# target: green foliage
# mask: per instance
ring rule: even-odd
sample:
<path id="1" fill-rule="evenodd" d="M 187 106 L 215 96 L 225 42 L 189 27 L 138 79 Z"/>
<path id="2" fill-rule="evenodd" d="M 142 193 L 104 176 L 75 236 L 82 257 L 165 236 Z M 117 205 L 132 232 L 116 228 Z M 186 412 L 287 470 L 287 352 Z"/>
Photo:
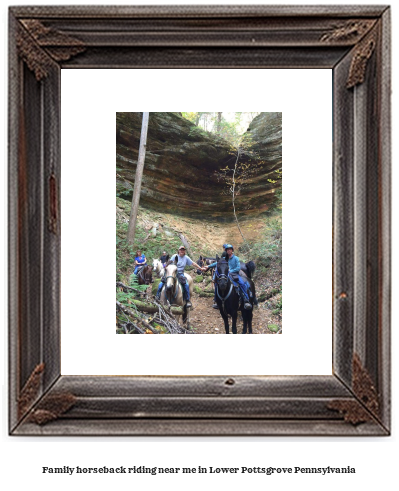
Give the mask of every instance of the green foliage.
<path id="1" fill-rule="evenodd" d="M 270 261 L 276 260 L 281 262 L 282 252 L 282 222 L 281 217 L 268 217 L 266 220 L 266 225 L 262 239 L 251 246 L 251 255 L 255 260 L 258 269 L 263 269 L 270 265 Z"/>
<path id="2" fill-rule="evenodd" d="M 148 237 L 149 230 L 143 227 L 140 217 L 140 211 L 136 226 L 135 241 L 133 247 L 129 246 L 126 239 L 128 228 L 128 218 L 130 214 L 131 203 L 121 198 L 117 197 L 116 202 L 118 209 L 121 210 L 121 214 L 117 213 L 116 222 L 116 280 L 128 284 L 130 276 L 133 272 L 134 268 L 134 261 L 136 250 L 140 247 L 147 259 L 147 264 L 152 265 L 153 258 L 159 258 L 164 249 L 170 254 L 176 253 L 181 243 L 180 239 L 176 236 L 169 237 L 159 234 L 155 237 L 150 237 L 144 244 L 144 240 Z"/>
<path id="3" fill-rule="evenodd" d="M 186 119 L 190 121 L 197 126 L 198 126 L 199 121 L 200 117 L 205 113 L 195 112 L 182 112 L 182 116 Z"/>
<path id="4" fill-rule="evenodd" d="M 206 134 L 207 132 L 212 133 L 229 142 L 236 148 L 241 142 L 243 134 L 250 121 L 257 113 L 251 113 L 235 112 L 233 118 L 228 119 L 224 116 L 227 113 L 209 112 L 182 112 L 182 116 L 193 123 L 198 130 L 202 129 L 203 133 L 190 133 L 190 135 L 197 135 Z"/>
<path id="5" fill-rule="evenodd" d="M 139 285 L 138 280 L 138 276 L 133 273 L 130 275 L 129 282 L 129 286 L 138 290 L 142 292 L 146 291 L 146 290 L 148 287 L 148 285 Z"/>
<path id="6" fill-rule="evenodd" d="M 122 291 L 117 291 L 116 294 L 116 300 L 125 305 L 125 306 L 129 306 L 131 300 L 137 298 L 138 298 L 139 294 L 136 292 L 132 292 L 126 293 Z"/>
<path id="7" fill-rule="evenodd" d="M 130 185 L 128 186 L 118 181 L 116 183 L 116 196 L 129 201 L 130 202 L 131 202 L 133 194 L 133 189 Z"/>
<path id="8" fill-rule="evenodd" d="M 155 296 L 157 292 L 160 281 L 161 281 L 160 278 L 154 278 L 154 275 L 153 277 L 154 283 L 152 284 L 151 289 L 152 294 Z"/>
<path id="9" fill-rule="evenodd" d="M 274 196 L 275 194 L 275 200 L 271 209 L 273 211 L 281 212 L 282 208 L 282 190 L 283 189 L 279 188 L 275 191 Z"/>

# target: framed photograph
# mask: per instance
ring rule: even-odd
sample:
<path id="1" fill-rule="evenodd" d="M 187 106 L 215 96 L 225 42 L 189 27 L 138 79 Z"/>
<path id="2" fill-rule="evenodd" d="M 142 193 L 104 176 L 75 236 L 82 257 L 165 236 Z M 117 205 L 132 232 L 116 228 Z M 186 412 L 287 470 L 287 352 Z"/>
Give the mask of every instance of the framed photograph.
<path id="1" fill-rule="evenodd" d="M 116 263 L 116 299 L 116 334 L 204 334 L 241 333 L 270 334 L 282 332 L 282 112 L 247 112 L 226 111 L 212 112 L 136 112 L 116 112 Z M 196 85 L 200 70 L 180 72 L 178 88 L 185 87 L 198 98 L 198 94 L 213 92 L 219 95 L 219 106 L 225 106 L 220 101 L 222 90 L 214 84 L 220 70 L 210 74 L 211 87 L 202 80 L 200 86 Z M 162 82 L 162 92 L 171 96 L 173 89 L 167 82 L 167 73 Z M 235 73 L 234 87 L 246 87 L 237 82 Z M 180 105 L 187 104 L 174 95 Z M 182 82 L 187 73 L 190 79 Z"/>
<path id="2" fill-rule="evenodd" d="M 390 435 L 390 192 L 390 8 L 386 6 L 357 6 L 253 6 L 51 7 L 11 7 L 9 11 L 9 376 L 10 435 L 346 435 Z M 220 370 L 200 368 L 196 373 L 177 367 L 161 373 L 151 369 L 151 345 L 143 354 L 150 362 L 132 376 L 117 368 L 118 373 L 87 375 L 61 368 L 61 348 L 67 343 L 64 333 L 77 326 L 83 335 L 91 334 L 91 351 L 81 350 L 79 334 L 74 336 L 71 347 L 76 359 L 103 356 L 95 343 L 96 325 L 78 315 L 77 302 L 86 302 L 83 295 L 66 305 L 64 281 L 68 267 L 63 262 L 74 242 L 82 249 L 85 241 L 71 228 L 64 198 L 71 190 L 77 194 L 86 169 L 94 165 L 89 158 L 66 158 L 64 152 L 75 144 L 65 136 L 63 114 L 76 107 L 75 132 L 80 131 L 79 84 L 67 104 L 64 96 L 69 89 L 62 74 L 74 74 L 102 79 L 113 73 L 140 78 L 153 71 L 160 84 L 172 71 L 181 75 L 183 70 L 195 72 L 224 70 L 231 76 L 269 70 L 284 71 L 292 84 L 293 71 L 314 73 L 324 70 L 332 75 L 332 98 L 326 98 L 332 109 L 332 166 L 326 171 L 332 178 L 332 211 L 316 227 L 332 224 L 332 297 L 328 296 L 328 322 L 313 317 L 314 324 L 328 330 L 331 342 L 331 371 L 324 375 L 290 375 L 281 370 L 276 374 L 262 367 L 262 352 L 253 350 L 259 363 L 255 372 L 223 364 L 223 352 L 236 338 L 198 336 L 217 344 L 197 350 L 202 357 L 221 358 Z M 93 278 L 84 274 L 69 291 L 93 290 Z M 115 145 L 108 169 L 115 197 Z M 175 336 L 159 338 L 141 336 L 149 342 L 192 339 Z M 103 171 L 100 165 L 88 176 L 93 187 Z M 102 312 L 104 300 L 100 297 L 86 309 Z M 113 306 L 115 291 L 114 283 L 107 297 Z M 115 85 L 110 84 L 104 100 L 113 96 Z M 239 342 L 249 351 L 252 337 Z M 115 112 L 109 135 L 115 136 Z M 277 111 L 281 109 L 261 106 L 259 111 Z M 114 201 L 110 213 L 115 224 Z M 153 109 L 140 103 L 138 110 Z M 100 134 L 95 143 L 102 148 Z M 134 97 L 141 98 L 136 85 Z M 90 185 L 84 191 L 90 198 Z M 69 178 L 73 187 L 64 185 Z"/>

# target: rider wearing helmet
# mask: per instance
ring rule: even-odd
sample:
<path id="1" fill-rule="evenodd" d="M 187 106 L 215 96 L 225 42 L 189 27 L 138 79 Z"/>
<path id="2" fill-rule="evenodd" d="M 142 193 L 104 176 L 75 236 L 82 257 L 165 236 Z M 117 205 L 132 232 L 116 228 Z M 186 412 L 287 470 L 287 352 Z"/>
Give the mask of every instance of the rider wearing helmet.
<path id="1" fill-rule="evenodd" d="M 190 300 L 190 295 L 189 288 L 188 284 L 184 275 L 184 270 L 186 266 L 190 266 L 192 265 L 198 269 L 205 270 L 205 268 L 202 268 L 197 264 L 190 259 L 186 254 L 186 250 L 184 246 L 179 246 L 178 254 L 174 254 L 170 259 L 169 263 L 177 261 L 177 271 L 176 276 L 180 283 L 182 287 L 183 297 L 186 301 L 186 307 L 188 308 L 192 307 Z M 160 300 L 161 291 L 163 287 L 166 282 L 166 270 L 165 273 L 159 284 L 157 293 L 156 295 L 156 299 Z"/>
<path id="2" fill-rule="evenodd" d="M 229 271 L 229 275 L 235 287 L 239 286 L 238 287 L 240 296 L 242 298 L 245 310 L 251 310 L 252 306 L 249 300 L 248 293 L 248 285 L 239 274 L 240 268 L 240 261 L 238 257 L 234 255 L 234 247 L 230 244 L 223 244 L 226 251 L 226 259 L 228 259 Z M 208 266 L 207 268 L 216 267 L 217 263 L 216 262 Z M 216 289 L 215 287 L 214 308 L 216 303 Z"/>
<path id="3" fill-rule="evenodd" d="M 225 258 L 226 258 L 227 254 L 226 252 L 226 248 L 228 244 L 223 244 L 223 250 L 222 257 Z"/>

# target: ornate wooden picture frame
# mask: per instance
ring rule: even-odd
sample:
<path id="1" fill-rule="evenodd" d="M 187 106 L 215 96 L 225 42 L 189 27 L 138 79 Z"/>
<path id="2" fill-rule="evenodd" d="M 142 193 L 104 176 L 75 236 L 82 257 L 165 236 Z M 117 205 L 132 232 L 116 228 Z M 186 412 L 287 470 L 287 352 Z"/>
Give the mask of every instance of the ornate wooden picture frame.
<path id="1" fill-rule="evenodd" d="M 388 6 L 356 6 L 267 6 L 191 7 L 187 6 L 121 7 L 11 7 L 9 13 L 9 364 L 9 430 L 12 435 L 386 435 L 390 432 L 390 10 Z M 61 246 L 60 69 L 110 68 L 156 68 L 325 68 L 333 70 L 334 133 L 333 138 L 333 347 L 331 376 L 292 376 L 121 377 L 61 376 L 60 371 L 60 262 Z"/>

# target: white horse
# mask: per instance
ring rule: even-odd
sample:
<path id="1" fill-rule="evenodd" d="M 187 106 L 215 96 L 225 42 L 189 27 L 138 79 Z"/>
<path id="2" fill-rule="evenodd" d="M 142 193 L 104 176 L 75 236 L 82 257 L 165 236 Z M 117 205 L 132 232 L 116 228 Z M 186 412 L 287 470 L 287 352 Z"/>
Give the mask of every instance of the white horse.
<path id="1" fill-rule="evenodd" d="M 182 307 L 183 311 L 183 325 L 185 322 L 189 328 L 189 317 L 190 307 L 187 310 L 186 303 L 183 299 L 183 290 L 181 285 L 176 276 L 177 270 L 177 266 L 174 264 L 170 264 L 165 268 L 166 276 L 166 282 L 162 290 L 161 295 L 161 303 L 165 305 L 176 305 Z M 190 297 L 192 297 L 193 291 L 193 281 L 190 275 L 184 273 L 189 289 L 190 293 Z"/>
<path id="2" fill-rule="evenodd" d="M 157 274 L 159 278 L 162 278 L 164 274 L 165 271 L 163 266 L 160 260 L 158 259 L 153 259 L 153 272 L 154 270 Z"/>

